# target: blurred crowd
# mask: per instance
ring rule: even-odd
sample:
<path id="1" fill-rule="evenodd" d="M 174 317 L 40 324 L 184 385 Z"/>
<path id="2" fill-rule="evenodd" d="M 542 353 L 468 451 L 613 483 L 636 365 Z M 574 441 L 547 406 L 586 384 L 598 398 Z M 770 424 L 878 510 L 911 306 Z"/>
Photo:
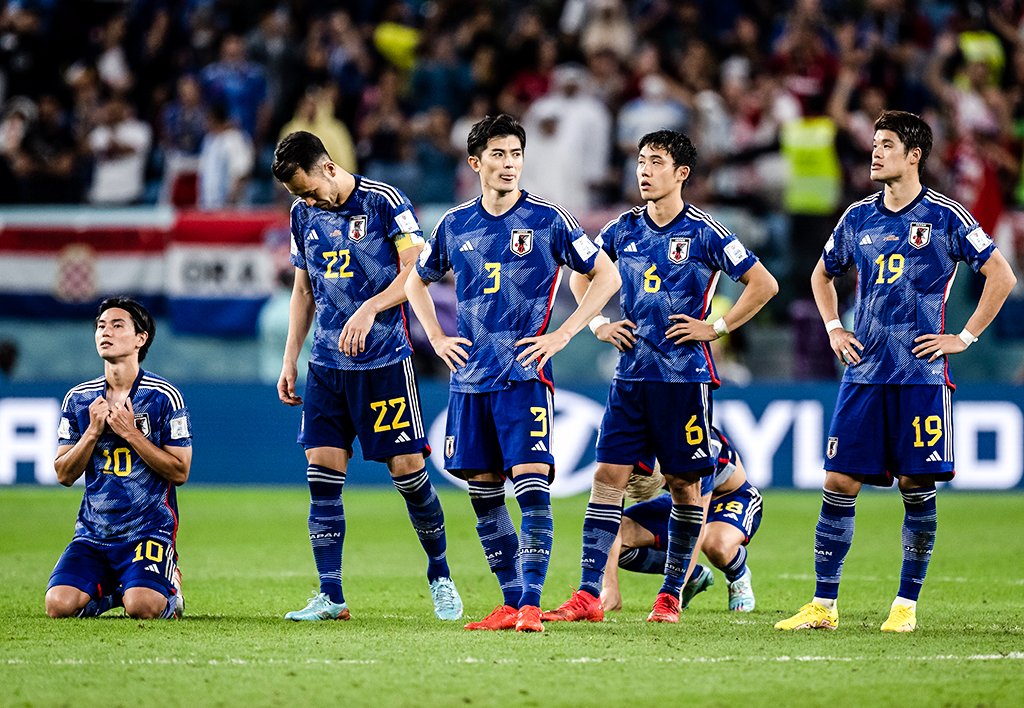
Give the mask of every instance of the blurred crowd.
<path id="1" fill-rule="evenodd" d="M 479 185 L 464 160 L 468 126 L 485 114 L 503 111 L 521 117 L 529 133 L 523 185 L 578 212 L 585 224 L 598 226 L 624 204 L 639 201 L 633 170 L 636 141 L 643 133 L 666 126 L 688 132 L 698 147 L 699 163 L 687 197 L 710 207 L 766 260 L 783 284 L 786 305 L 808 295 L 806 278 L 836 217 L 846 204 L 872 190 L 867 169 L 874 119 L 883 108 L 905 109 L 927 117 L 936 139 L 925 182 L 967 205 L 990 233 L 998 234 L 1003 215 L 1024 204 L 1021 162 L 1024 133 L 1024 3 L 1019 0 L 958 1 L 872 0 L 533 0 L 277 0 L 7 0 L 0 17 L 0 201 L 11 203 L 172 204 L 214 209 L 268 203 L 285 198 L 268 173 L 273 146 L 284 133 L 301 128 L 320 134 L 334 159 L 347 169 L 397 185 L 418 205 L 454 203 L 476 193 Z"/>

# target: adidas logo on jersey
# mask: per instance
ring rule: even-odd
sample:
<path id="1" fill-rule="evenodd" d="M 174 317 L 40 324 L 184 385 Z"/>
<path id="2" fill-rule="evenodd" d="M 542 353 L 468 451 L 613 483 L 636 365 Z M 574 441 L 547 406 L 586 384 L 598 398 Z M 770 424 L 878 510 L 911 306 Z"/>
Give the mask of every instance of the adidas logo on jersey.
<path id="1" fill-rule="evenodd" d="M 151 563 L 150 565 L 146 566 L 145 570 L 156 573 L 160 573 L 159 569 L 155 563 Z"/>
<path id="2" fill-rule="evenodd" d="M 307 237 L 307 241 L 319 241 L 318 236 L 314 230 L 311 230 L 308 235 Z"/>
<path id="3" fill-rule="evenodd" d="M 460 252 L 466 252 L 475 250 L 475 249 L 471 241 L 466 241 L 459 249 Z"/>
<path id="4" fill-rule="evenodd" d="M 927 456 L 926 461 L 933 462 L 941 462 L 942 458 L 937 451 L 931 451 L 933 452 Z"/>
<path id="5" fill-rule="evenodd" d="M 632 242 L 626 246 L 623 250 L 623 252 L 627 252 L 634 253 L 638 252 L 635 242 Z"/>
<path id="6" fill-rule="evenodd" d="M 411 439 L 407 433 L 403 431 L 395 440 L 394 442 L 397 443 L 409 442 Z"/>
<path id="7" fill-rule="evenodd" d="M 869 235 L 865 235 L 860 241 L 860 245 L 867 245 L 872 243 L 872 241 Z"/>
<path id="8" fill-rule="evenodd" d="M 693 455 L 692 455 L 691 459 L 702 459 L 708 457 L 707 453 L 702 449 L 697 449 Z"/>
<path id="9" fill-rule="evenodd" d="M 530 450 L 537 451 L 542 451 L 547 452 L 547 448 L 543 441 L 538 441 Z"/>

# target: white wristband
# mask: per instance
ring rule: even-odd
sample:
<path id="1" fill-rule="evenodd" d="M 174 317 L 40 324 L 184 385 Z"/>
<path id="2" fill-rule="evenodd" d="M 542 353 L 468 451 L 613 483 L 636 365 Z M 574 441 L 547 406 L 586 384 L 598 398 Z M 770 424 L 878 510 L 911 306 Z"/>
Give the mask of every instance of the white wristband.
<path id="1" fill-rule="evenodd" d="M 965 348 L 970 346 L 974 342 L 978 341 L 978 338 L 965 328 L 959 333 L 958 337 L 965 343 Z"/>
<path id="2" fill-rule="evenodd" d="M 723 317 L 721 317 L 712 324 L 713 328 L 717 335 L 720 337 L 724 336 L 729 333 L 729 329 Z"/>
<path id="3" fill-rule="evenodd" d="M 826 332 L 829 333 L 834 330 L 839 329 L 843 329 L 843 325 L 840 319 L 836 318 L 829 321 L 825 324 Z"/>
<path id="4" fill-rule="evenodd" d="M 610 323 L 610 318 L 600 315 L 596 315 L 589 323 L 589 327 L 592 333 L 596 336 L 599 328 L 605 324 Z"/>

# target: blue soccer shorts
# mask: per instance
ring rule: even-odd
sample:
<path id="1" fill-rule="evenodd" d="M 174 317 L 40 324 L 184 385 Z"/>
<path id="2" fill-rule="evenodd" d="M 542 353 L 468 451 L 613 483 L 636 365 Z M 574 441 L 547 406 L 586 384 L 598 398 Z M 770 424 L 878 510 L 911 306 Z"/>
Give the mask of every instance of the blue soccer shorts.
<path id="1" fill-rule="evenodd" d="M 455 476 L 467 477 L 480 472 L 490 472 L 508 475 L 512 467 L 522 464 L 541 463 L 549 465 L 553 479 L 554 459 L 551 453 L 551 426 L 553 418 L 552 392 L 548 386 L 538 380 L 513 382 L 506 390 L 482 393 L 463 393 L 452 391 L 449 397 L 444 453 L 446 469 Z"/>
<path id="2" fill-rule="evenodd" d="M 731 492 L 712 499 L 710 506 L 706 523 L 719 522 L 728 524 L 740 530 L 744 535 L 745 539 L 743 545 L 747 544 L 755 534 L 761 522 L 763 504 L 761 494 L 757 488 L 745 481 L 741 486 Z"/>
<path id="3" fill-rule="evenodd" d="M 710 445 L 712 404 L 709 385 L 704 383 L 674 383 L 615 380 L 611 386 L 597 445 L 596 460 L 601 463 L 632 466 L 639 460 L 658 459 L 663 474 L 682 474 L 714 467 L 716 462 Z"/>
<path id="4" fill-rule="evenodd" d="M 304 448 L 329 447 L 345 449 L 351 457 L 353 441 L 358 437 L 365 460 L 384 461 L 398 455 L 430 452 L 423 426 L 416 376 L 410 356 L 401 362 L 376 369 L 362 370 L 340 370 L 310 363 L 303 403 L 303 410 L 298 441 Z"/>
<path id="5" fill-rule="evenodd" d="M 915 384 L 860 384 L 843 382 L 840 388 L 826 443 L 824 469 L 860 477 L 864 483 L 880 486 L 891 486 L 896 476 L 930 476 L 939 481 L 948 481 L 954 477 L 951 389 L 945 385 Z"/>
<path id="6" fill-rule="evenodd" d="M 153 537 L 140 540 L 103 546 L 82 538 L 75 538 L 64 551 L 51 574 L 47 589 L 57 586 L 72 586 L 88 594 L 94 599 L 111 594 L 116 588 L 123 592 L 134 587 L 145 587 L 159 592 L 168 598 L 176 593 L 171 582 L 176 565 L 176 553 L 173 544 L 165 539 Z"/>

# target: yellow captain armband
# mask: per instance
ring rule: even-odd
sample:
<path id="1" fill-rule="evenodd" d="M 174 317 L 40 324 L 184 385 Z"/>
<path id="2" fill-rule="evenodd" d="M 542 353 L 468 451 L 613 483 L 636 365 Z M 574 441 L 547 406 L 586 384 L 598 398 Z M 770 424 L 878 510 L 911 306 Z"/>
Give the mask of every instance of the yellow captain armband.
<path id="1" fill-rule="evenodd" d="M 402 233 L 399 237 L 395 239 L 395 244 L 396 250 L 400 253 L 410 248 L 423 245 L 425 241 L 422 236 L 416 233 Z"/>

